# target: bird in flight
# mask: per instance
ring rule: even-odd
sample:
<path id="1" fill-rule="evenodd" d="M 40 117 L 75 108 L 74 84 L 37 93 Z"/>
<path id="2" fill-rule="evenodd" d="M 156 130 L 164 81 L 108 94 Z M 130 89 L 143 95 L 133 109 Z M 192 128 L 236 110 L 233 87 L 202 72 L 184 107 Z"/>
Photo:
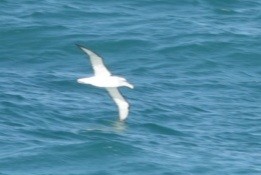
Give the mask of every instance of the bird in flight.
<path id="1" fill-rule="evenodd" d="M 77 80 L 78 83 L 85 84 L 89 84 L 97 87 L 101 87 L 106 89 L 109 93 L 109 94 L 118 107 L 119 113 L 119 118 L 122 122 L 123 121 L 128 117 L 129 109 L 129 104 L 123 97 L 118 89 L 118 87 L 126 86 L 132 89 L 134 88 L 134 86 L 128 82 L 125 78 L 117 76 L 113 76 L 105 66 L 103 62 L 103 58 L 96 54 L 96 53 L 85 47 L 77 44 L 77 46 L 89 56 L 93 70 L 94 70 L 94 76 L 85 78 L 81 78 Z"/>

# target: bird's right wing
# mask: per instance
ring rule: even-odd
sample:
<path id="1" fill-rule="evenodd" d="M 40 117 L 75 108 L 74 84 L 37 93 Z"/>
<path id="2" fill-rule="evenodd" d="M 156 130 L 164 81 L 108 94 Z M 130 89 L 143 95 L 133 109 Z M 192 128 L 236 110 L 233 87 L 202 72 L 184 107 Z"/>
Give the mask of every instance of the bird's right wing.
<path id="1" fill-rule="evenodd" d="M 90 58 L 91 64 L 94 71 L 94 74 L 97 76 L 110 76 L 111 74 L 105 66 L 103 62 L 103 61 L 102 57 L 98 56 L 97 54 L 90 50 L 80 45 L 77 45 L 80 49 L 84 51 Z"/>
<path id="2" fill-rule="evenodd" d="M 117 88 L 106 88 L 112 98 L 117 105 L 119 110 L 119 117 L 121 121 L 125 120 L 127 118 L 129 111 L 129 105 L 128 103 L 121 94 Z"/>

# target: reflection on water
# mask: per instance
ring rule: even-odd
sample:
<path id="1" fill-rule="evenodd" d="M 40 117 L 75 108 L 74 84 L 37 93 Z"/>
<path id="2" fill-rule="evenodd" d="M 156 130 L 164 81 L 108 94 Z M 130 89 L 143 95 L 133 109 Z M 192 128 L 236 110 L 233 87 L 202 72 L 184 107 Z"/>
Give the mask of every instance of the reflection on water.
<path id="1" fill-rule="evenodd" d="M 97 125 L 98 124 L 92 125 L 91 123 L 91 126 L 80 131 L 81 133 L 88 132 L 94 132 L 113 133 L 111 132 L 118 134 L 124 133 L 126 131 L 127 127 L 127 126 L 126 122 L 117 120 L 115 121 L 111 121 L 107 122 Z"/>
<path id="2" fill-rule="evenodd" d="M 121 133 L 125 131 L 127 128 L 127 126 L 125 122 L 124 121 L 120 121 L 118 120 L 114 122 L 113 125 L 113 129 L 118 132 L 122 132 Z"/>

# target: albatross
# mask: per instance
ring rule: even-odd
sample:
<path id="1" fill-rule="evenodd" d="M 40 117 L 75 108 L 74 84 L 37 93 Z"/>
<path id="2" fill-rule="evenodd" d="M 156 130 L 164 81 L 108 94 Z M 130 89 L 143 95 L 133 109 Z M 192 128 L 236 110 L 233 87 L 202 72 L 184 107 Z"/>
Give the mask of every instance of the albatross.
<path id="1" fill-rule="evenodd" d="M 103 59 L 103 58 L 94 52 L 87 48 L 83 46 L 76 44 L 79 48 L 89 56 L 92 67 L 94 71 L 94 76 L 90 77 L 77 79 L 77 82 L 83 84 L 89 84 L 98 87 L 105 88 L 108 92 L 111 97 L 118 107 L 119 113 L 119 118 L 122 122 L 124 120 L 128 117 L 129 109 L 129 104 L 124 98 L 118 89 L 118 87 L 120 87 L 124 86 L 133 89 L 134 87 L 133 85 L 128 82 L 125 78 L 117 76 L 112 75 L 110 71 L 108 70 L 104 64 Z"/>

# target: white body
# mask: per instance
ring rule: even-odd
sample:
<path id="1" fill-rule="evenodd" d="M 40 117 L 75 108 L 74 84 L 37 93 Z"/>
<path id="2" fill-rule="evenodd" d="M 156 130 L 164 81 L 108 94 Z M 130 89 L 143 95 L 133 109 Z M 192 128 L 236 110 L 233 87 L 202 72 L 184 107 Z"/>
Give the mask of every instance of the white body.
<path id="1" fill-rule="evenodd" d="M 88 84 L 99 87 L 106 88 L 112 98 L 117 105 L 119 109 L 119 119 L 122 121 L 126 119 L 128 115 L 129 111 L 129 106 L 128 102 L 124 99 L 120 92 L 119 93 L 118 87 L 125 86 L 130 88 L 134 88 L 133 84 L 128 83 L 126 79 L 122 77 L 114 76 L 113 77 L 109 71 L 108 71 L 103 62 L 101 57 L 96 54 L 85 47 L 79 46 L 85 53 L 89 55 L 94 71 L 94 75 L 93 77 L 81 78 L 76 81 L 79 83 L 84 84 Z"/>
<path id="2" fill-rule="evenodd" d="M 134 86 L 129 83 L 128 83 L 126 79 L 121 77 L 115 76 L 92 76 L 94 77 L 82 78 L 78 79 L 77 82 L 79 83 L 86 84 L 90 84 L 94 86 L 107 88 L 108 87 L 116 87 L 125 86 L 130 88 L 134 88 L 132 87 Z"/>

